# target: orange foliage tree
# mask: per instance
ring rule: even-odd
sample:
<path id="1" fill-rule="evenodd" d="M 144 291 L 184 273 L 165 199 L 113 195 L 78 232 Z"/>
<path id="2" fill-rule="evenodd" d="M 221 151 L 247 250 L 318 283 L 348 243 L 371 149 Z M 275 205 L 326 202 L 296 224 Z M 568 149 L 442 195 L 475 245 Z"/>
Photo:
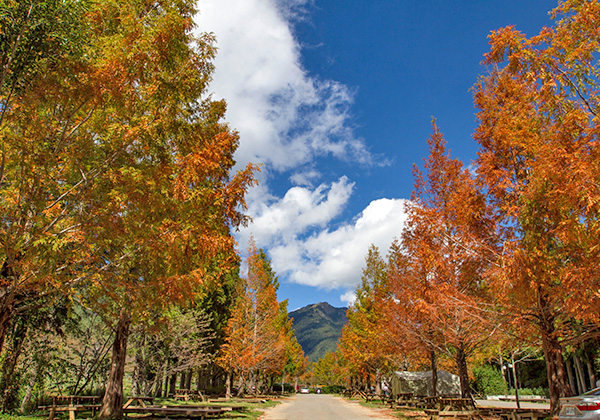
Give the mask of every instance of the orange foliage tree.
<path id="1" fill-rule="evenodd" d="M 203 283 L 233 268 L 237 262 L 231 230 L 246 221 L 240 210 L 246 189 L 253 181 L 251 166 L 231 177 L 230 172 L 234 165 L 233 154 L 238 144 L 238 135 L 222 122 L 226 103 L 205 96 L 213 68 L 211 61 L 215 51 L 211 36 L 195 38 L 193 34 L 193 2 L 127 3 L 116 1 L 102 3 L 90 13 L 90 21 L 96 24 L 97 46 L 102 53 L 94 74 L 112 94 L 109 101 L 95 113 L 93 122 L 99 124 L 88 128 L 95 141 L 103 146 L 96 153 L 111 156 L 111 162 L 100 179 L 86 190 L 86 202 L 92 204 L 83 211 L 86 238 L 92 245 L 97 269 L 89 274 L 83 294 L 88 302 L 116 323 L 111 369 L 100 417 L 117 417 L 121 411 L 123 369 L 130 323 L 144 319 L 150 306 L 157 311 L 171 304 L 191 299 L 198 294 Z"/>
<path id="2" fill-rule="evenodd" d="M 428 140 L 430 155 L 424 162 L 425 174 L 415 168 L 415 188 L 411 200 L 407 205 L 408 218 L 399 249 L 391 254 L 394 263 L 390 272 L 390 291 L 392 298 L 388 299 L 390 319 L 399 320 L 398 333 L 409 338 L 413 345 L 424 344 L 431 358 L 432 372 L 436 370 L 435 352 L 442 352 L 455 360 L 461 383 L 461 395 L 468 398 L 470 394 L 467 360 L 489 336 L 490 328 L 483 310 L 489 302 L 482 276 L 489 263 L 490 243 L 487 232 L 490 226 L 483 197 L 477 189 L 469 171 L 464 168 L 459 160 L 452 159 L 446 149 L 446 143 L 434 123 L 432 136 Z"/>
<path id="3" fill-rule="evenodd" d="M 85 121 L 93 105 L 84 110 L 84 104 L 92 102 L 93 93 L 81 80 L 86 69 L 84 53 L 89 32 L 84 19 L 86 8 L 84 2 L 51 0 L 46 2 L 25 0 L 3 2 L 0 8 L 0 176 L 0 349 L 2 350 L 5 333 L 13 318 L 28 310 L 35 309 L 42 296 L 57 292 L 86 262 L 86 248 L 82 243 L 79 226 L 73 219 L 73 215 L 80 210 L 80 193 L 86 180 L 92 180 L 95 176 L 85 158 L 85 145 L 78 136 L 77 130 Z"/>
<path id="4" fill-rule="evenodd" d="M 278 286 L 278 280 L 271 268 L 269 260 L 264 251 L 257 249 L 253 241 L 249 244 L 247 264 L 248 268 L 247 278 L 242 279 L 238 293 L 238 298 L 233 308 L 231 317 L 226 328 L 226 336 L 218 361 L 221 366 L 228 371 L 227 394 L 230 395 L 231 378 L 235 373 L 239 379 L 239 394 L 243 392 L 246 385 L 251 389 L 256 386 L 257 380 L 262 376 L 283 374 L 286 366 L 294 372 L 293 365 L 300 369 L 304 358 L 301 348 L 297 344 L 287 313 L 287 301 L 278 304 L 276 293 Z"/>
<path id="5" fill-rule="evenodd" d="M 205 281 L 219 277 L 238 263 L 230 230 L 246 222 L 243 211 L 245 190 L 254 182 L 252 165 L 231 176 L 239 136 L 223 122 L 225 101 L 215 101 L 206 93 L 213 69 L 214 41 L 211 35 L 193 36 L 194 1 L 137 2 L 133 1 L 71 2 L 19 2 L 13 21 L 19 24 L 8 35 L 10 42 L 2 44 L 2 156 L 0 179 L 2 201 L 1 254 L 0 338 L 14 313 L 20 295 L 71 294 L 75 289 L 82 301 L 102 315 L 115 331 L 111 369 L 100 417 L 120 417 L 122 404 L 122 383 L 127 341 L 131 323 L 141 321 L 151 312 L 158 313 L 172 304 L 195 297 Z M 56 39 L 60 50 L 65 39 L 79 42 L 75 46 L 49 53 L 44 43 Z M 32 66 L 38 79 L 22 69 L 27 53 L 33 51 Z M 56 25 L 39 32 L 57 19 Z"/>
<path id="6" fill-rule="evenodd" d="M 547 367 L 551 401 L 554 412 L 558 409 L 558 398 L 572 394 L 562 358 L 563 347 L 573 336 L 569 323 L 572 318 L 579 320 L 588 332 L 596 328 L 600 313 L 597 268 L 600 255 L 599 231 L 600 173 L 598 116 L 600 109 L 598 76 L 600 70 L 597 58 L 600 48 L 600 5 L 599 1 L 566 0 L 551 14 L 556 22 L 554 27 L 543 29 L 539 34 L 529 39 L 511 26 L 494 32 L 490 36 L 491 49 L 485 58 L 491 72 L 476 85 L 475 99 L 480 123 L 474 136 L 481 146 L 477 163 L 477 174 L 496 212 L 496 232 L 503 247 L 496 268 L 490 276 L 495 294 L 517 321 L 534 325 L 541 338 Z"/>
<path id="7" fill-rule="evenodd" d="M 403 370 L 418 370 L 427 365 L 432 373 L 432 395 L 437 395 L 438 352 L 436 345 L 439 340 L 431 323 L 427 309 L 432 304 L 431 287 L 428 281 L 429 261 L 409 257 L 399 241 L 395 241 L 390 248 L 389 258 L 389 296 L 380 302 L 379 307 L 385 320 L 386 328 L 384 334 L 384 341 L 388 347 L 394 347 L 404 355 L 403 363 L 399 367 Z"/>

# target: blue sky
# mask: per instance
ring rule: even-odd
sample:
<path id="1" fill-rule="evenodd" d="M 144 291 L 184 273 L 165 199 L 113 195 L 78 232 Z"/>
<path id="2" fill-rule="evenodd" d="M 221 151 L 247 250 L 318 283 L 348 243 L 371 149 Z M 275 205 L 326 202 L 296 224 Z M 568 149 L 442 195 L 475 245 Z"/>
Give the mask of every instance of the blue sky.
<path id="1" fill-rule="evenodd" d="M 248 162 L 261 164 L 260 185 L 249 192 L 248 201 L 253 224 L 235 234 L 243 252 L 250 237 L 269 254 L 280 282 L 279 299 L 289 299 L 289 310 L 325 300 L 334 306 L 347 306 L 360 279 L 368 246 L 375 243 L 385 255 L 392 240 L 400 235 L 404 220 L 403 205 L 413 189 L 412 166 L 427 156 L 426 141 L 431 132 L 431 118 L 435 118 L 453 154 L 468 165 L 476 156 L 477 146 L 471 138 L 476 123 L 471 88 L 486 69 L 481 66 L 483 55 L 488 49 L 487 36 L 491 31 L 511 24 L 530 36 L 551 23 L 548 12 L 558 5 L 556 1 L 542 0 L 410 0 L 199 0 L 198 30 L 215 34 L 219 50 L 211 92 L 228 102 L 227 122 L 240 132 L 241 139 L 236 158 L 241 167 Z"/>

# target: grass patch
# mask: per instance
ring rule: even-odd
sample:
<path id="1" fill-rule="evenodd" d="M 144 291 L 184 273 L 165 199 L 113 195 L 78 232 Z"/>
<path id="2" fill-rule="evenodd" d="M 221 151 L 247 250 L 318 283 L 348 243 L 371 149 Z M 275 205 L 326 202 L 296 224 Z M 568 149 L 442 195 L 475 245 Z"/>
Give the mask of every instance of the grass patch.
<path id="1" fill-rule="evenodd" d="M 29 414 L 27 415 L 2 414 L 0 414 L 0 420 L 39 420 L 42 418 L 47 418 L 49 414 L 40 412 L 40 414 L 36 415 Z"/>
<path id="2" fill-rule="evenodd" d="M 218 406 L 232 406 L 243 407 L 243 411 L 237 411 L 225 412 L 220 418 L 226 419 L 249 420 L 257 420 L 263 413 L 266 408 L 272 407 L 278 404 L 281 400 L 268 400 L 265 402 L 249 402 L 242 399 L 236 399 L 234 398 L 228 401 L 209 402 L 203 403 L 200 401 L 177 401 L 173 399 L 156 399 L 153 405 L 162 406 L 160 405 L 177 406 L 185 405 Z M 23 415 L 13 414 L 0 414 L 0 420 L 40 420 L 48 418 L 48 411 L 39 411 L 32 414 Z M 79 413 L 75 416 L 77 420 L 90 419 L 90 413 Z M 68 412 L 60 412 L 55 414 L 55 419 L 68 419 Z M 136 416 L 131 414 L 123 419 L 135 420 Z"/>

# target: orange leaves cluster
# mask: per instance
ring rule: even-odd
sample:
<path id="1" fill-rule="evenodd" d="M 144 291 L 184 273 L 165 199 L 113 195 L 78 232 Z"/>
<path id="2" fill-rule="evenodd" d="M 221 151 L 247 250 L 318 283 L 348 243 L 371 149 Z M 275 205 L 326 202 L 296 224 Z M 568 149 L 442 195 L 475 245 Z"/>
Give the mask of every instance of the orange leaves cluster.
<path id="1" fill-rule="evenodd" d="M 557 22 L 553 28 L 544 28 L 539 35 L 528 39 L 510 29 L 499 30 L 490 37 L 491 51 L 486 58 L 491 70 L 476 86 L 475 101 L 478 108 L 479 125 L 474 135 L 481 147 L 477 164 L 478 179 L 495 213 L 495 233 L 503 250 L 487 277 L 495 297 L 512 319 L 517 330 L 527 334 L 533 326 L 539 335 L 547 362 L 551 401 L 556 410 L 559 397 L 570 395 L 570 388 L 561 356 L 563 343 L 573 335 L 572 321 L 597 324 L 600 313 L 597 299 L 585 291 L 599 286 L 592 268 L 598 266 L 598 180 L 600 176 L 598 147 L 599 73 L 597 58 L 599 50 L 598 24 L 600 5 L 597 1 L 563 1 L 552 13 Z"/>
<path id="2" fill-rule="evenodd" d="M 110 0 L 70 8 L 56 1 L 57 10 L 47 11 L 38 2 L 32 5 L 33 13 L 13 30 L 25 36 L 10 38 L 19 54 L 26 54 L 18 42 L 37 36 L 38 22 L 57 22 L 56 30 L 79 31 L 64 37 L 73 41 L 65 52 L 40 50 L 41 56 L 57 57 L 42 71 L 32 68 L 23 70 L 31 83 L 18 91 L 8 83 L 18 68 L 2 58 L 10 66 L 2 70 L 0 131 L 2 136 L 0 197 L 3 204 L 0 231 L 2 275 L 0 279 L 9 297 L 28 289 L 51 294 L 59 284 L 66 290 L 89 282 L 89 287 L 79 289 L 86 301 L 108 315 L 119 315 L 121 307 L 142 315 L 152 306 L 158 311 L 174 301 L 192 298 L 206 278 L 218 277 L 238 263 L 230 230 L 247 221 L 243 212 L 245 191 L 255 182 L 253 165 L 231 175 L 239 136 L 224 123 L 225 103 L 206 98 L 206 89 L 213 70 L 214 37 L 210 35 L 196 37 L 192 35 L 194 6 L 192 1 L 135 2 Z M 0 301 L 0 311 L 9 310 L 14 301 Z M 30 77 L 34 69 L 37 78 Z"/>
<path id="3" fill-rule="evenodd" d="M 239 286 L 238 297 L 233 309 L 231 317 L 226 328 L 226 338 L 218 360 L 221 366 L 243 378 L 254 377 L 262 373 L 271 374 L 293 373 L 302 369 L 304 358 L 302 350 L 296 341 L 287 311 L 287 301 L 278 303 L 276 293 L 278 282 L 272 270 L 267 256 L 251 242 L 249 246 L 247 264 L 249 273 Z"/>
<path id="4" fill-rule="evenodd" d="M 493 226 L 484 198 L 470 172 L 457 160 L 451 158 L 442 135 L 434 124 L 433 133 L 428 142 L 430 153 L 424 164 L 425 173 L 415 168 L 415 188 L 411 200 L 406 206 L 408 219 L 400 240 L 392 245 L 386 263 L 372 248 L 369 253 L 362 283 L 357 292 L 357 301 L 348 312 L 349 323 L 344 332 L 340 349 L 350 366 L 356 365 L 355 375 L 364 376 L 396 369 L 421 369 L 436 370 L 439 356 L 453 361 L 461 379 L 462 396 L 469 396 L 468 360 L 489 337 L 495 326 L 486 312 L 491 300 L 485 279 L 487 269 L 496 254 L 491 230 Z"/>

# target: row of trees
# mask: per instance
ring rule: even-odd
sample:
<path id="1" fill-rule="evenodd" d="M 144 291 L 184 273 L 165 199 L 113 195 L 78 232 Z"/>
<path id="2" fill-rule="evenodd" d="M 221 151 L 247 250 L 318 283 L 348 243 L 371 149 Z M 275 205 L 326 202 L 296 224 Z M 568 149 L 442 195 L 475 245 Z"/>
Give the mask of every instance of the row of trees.
<path id="1" fill-rule="evenodd" d="M 164 382 L 178 373 L 189 384 L 193 371 L 209 362 L 225 339 L 225 329 L 236 294 L 243 290 L 232 230 L 246 223 L 244 194 L 255 183 L 253 164 L 233 174 L 238 136 L 224 121 L 226 102 L 213 99 L 208 91 L 216 48 L 211 34 L 194 35 L 194 0 L 161 1 L 9 0 L 0 4 L 0 294 L 0 349 L 2 361 L 0 396 L 4 410 L 14 407 L 18 395 L 26 402 L 48 373 L 65 380 L 56 387 L 76 393 L 97 386 L 105 389 L 101 418 L 120 417 L 128 341 L 134 342 L 135 372 L 132 382 L 134 392 L 162 392 Z M 288 338 L 293 335 L 283 307 L 276 305 L 280 324 Z M 100 379 L 108 369 L 108 379 Z"/>
<path id="2" fill-rule="evenodd" d="M 435 122 L 423 171 L 415 168 L 415 189 L 406 207 L 408 223 L 384 261 L 376 249 L 371 249 L 355 305 L 349 312 L 349 323 L 343 334 L 340 353 L 354 375 L 375 377 L 389 366 L 412 368 L 427 361 L 435 373 L 440 355 L 454 360 L 464 397 L 469 395 L 467 363 L 475 357 L 492 358 L 499 350 L 530 346 L 541 348 L 546 364 L 551 405 L 556 411 L 559 398 L 572 395 L 572 378 L 565 364 L 566 353 L 585 347 L 585 342 L 597 338 L 600 315 L 598 284 L 600 201 L 599 94 L 600 2 L 592 0 L 566 0 L 552 12 L 556 25 L 529 39 L 510 26 L 490 34 L 491 51 L 484 57 L 489 73 L 481 78 L 474 87 L 478 122 L 474 137 L 480 147 L 477 160 L 468 168 L 450 155 Z M 594 384 L 594 365 L 590 364 L 588 379 Z"/>

